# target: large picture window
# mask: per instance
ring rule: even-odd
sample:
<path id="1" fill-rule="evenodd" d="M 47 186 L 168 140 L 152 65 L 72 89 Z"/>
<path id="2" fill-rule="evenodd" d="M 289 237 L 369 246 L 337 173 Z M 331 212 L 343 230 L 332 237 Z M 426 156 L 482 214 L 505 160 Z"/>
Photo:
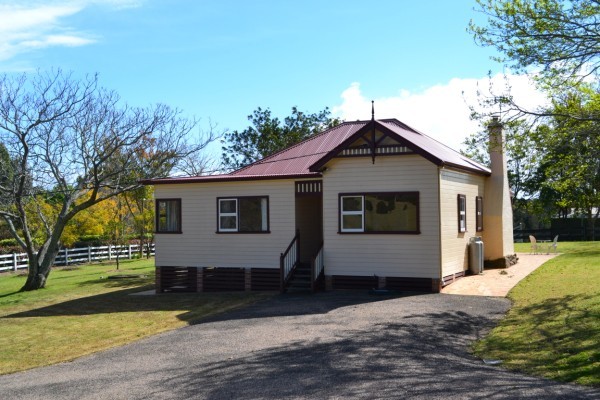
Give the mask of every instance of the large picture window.
<path id="1" fill-rule="evenodd" d="M 340 194 L 340 213 L 339 217 L 340 233 L 419 233 L 419 192 L 391 192 L 384 193 Z"/>
<path id="2" fill-rule="evenodd" d="M 483 198 L 477 195 L 476 200 L 476 231 L 483 231 Z"/>
<path id="3" fill-rule="evenodd" d="M 156 233 L 181 233 L 181 199 L 156 199 Z"/>
<path id="4" fill-rule="evenodd" d="M 269 232 L 268 203 L 268 197 L 264 196 L 251 197 L 217 198 L 218 216 L 218 233 L 265 233 Z"/>
<path id="5" fill-rule="evenodd" d="M 458 232 L 463 233 L 467 231 L 466 205 L 466 196 L 459 193 L 458 198 L 457 205 L 458 227 Z"/>

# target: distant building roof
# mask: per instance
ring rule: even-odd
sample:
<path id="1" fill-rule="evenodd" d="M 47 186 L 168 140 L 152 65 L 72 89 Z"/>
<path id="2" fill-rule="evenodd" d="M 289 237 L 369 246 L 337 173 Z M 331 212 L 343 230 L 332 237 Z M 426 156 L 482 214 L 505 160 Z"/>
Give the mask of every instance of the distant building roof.
<path id="1" fill-rule="evenodd" d="M 439 166 L 447 166 L 485 175 L 490 175 L 490 169 L 464 156 L 440 142 L 418 131 L 395 119 L 385 119 L 381 120 L 346 122 L 311 137 L 299 143 L 240 169 L 227 174 L 201 176 L 195 177 L 178 177 L 151 179 L 142 182 L 150 184 L 187 183 L 276 179 L 295 179 L 315 177 L 321 176 L 320 168 L 347 146 L 366 132 L 374 129 L 383 132 L 388 136 L 393 138 L 411 150 Z"/>

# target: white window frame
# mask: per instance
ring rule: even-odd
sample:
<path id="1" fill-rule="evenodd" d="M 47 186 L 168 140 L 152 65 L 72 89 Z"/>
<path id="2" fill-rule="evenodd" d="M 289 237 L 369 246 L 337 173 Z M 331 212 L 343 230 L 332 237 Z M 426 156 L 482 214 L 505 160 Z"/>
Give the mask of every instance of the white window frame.
<path id="1" fill-rule="evenodd" d="M 480 232 L 484 230 L 483 225 L 483 197 L 477 195 L 476 200 L 476 232 Z"/>
<path id="2" fill-rule="evenodd" d="M 219 201 L 218 220 L 219 228 L 219 232 L 238 232 L 238 198 L 220 198 Z M 235 201 L 235 212 L 221 212 L 221 202 L 225 201 Z M 235 228 L 223 228 L 221 225 L 221 217 L 235 217 Z"/>
<path id="3" fill-rule="evenodd" d="M 341 195 L 340 198 L 340 228 L 341 232 L 364 232 L 364 225 L 365 225 L 364 221 L 365 217 L 364 216 L 364 212 L 365 202 L 364 195 Z M 345 211 L 343 207 L 345 198 L 361 198 L 361 211 Z M 361 228 L 344 228 L 344 215 L 361 215 Z"/>
<path id="4" fill-rule="evenodd" d="M 466 195 L 458 194 L 458 229 L 459 233 L 467 232 L 467 206 Z"/>

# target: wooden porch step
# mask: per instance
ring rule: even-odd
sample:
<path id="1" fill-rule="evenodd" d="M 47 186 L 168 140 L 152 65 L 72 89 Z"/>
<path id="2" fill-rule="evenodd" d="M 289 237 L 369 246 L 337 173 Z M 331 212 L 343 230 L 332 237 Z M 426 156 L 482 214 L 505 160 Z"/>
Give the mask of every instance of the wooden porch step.
<path id="1" fill-rule="evenodd" d="M 311 291 L 311 268 L 310 264 L 304 263 L 300 263 L 296 268 L 287 286 L 287 290 L 293 292 L 300 292 Z"/>

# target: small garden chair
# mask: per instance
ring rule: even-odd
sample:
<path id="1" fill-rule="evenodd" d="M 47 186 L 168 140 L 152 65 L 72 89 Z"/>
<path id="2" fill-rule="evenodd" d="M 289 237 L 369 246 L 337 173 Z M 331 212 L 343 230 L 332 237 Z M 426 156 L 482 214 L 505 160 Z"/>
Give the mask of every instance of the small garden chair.
<path id="1" fill-rule="evenodd" d="M 550 252 L 550 248 L 553 248 L 556 255 L 557 251 L 557 243 L 559 235 L 556 235 L 553 240 L 553 242 L 549 244 L 548 249 L 548 255 Z"/>
<path id="2" fill-rule="evenodd" d="M 536 238 L 532 235 L 529 235 L 529 239 L 531 244 L 531 249 L 530 254 L 538 254 L 539 247 L 538 246 Z"/>

